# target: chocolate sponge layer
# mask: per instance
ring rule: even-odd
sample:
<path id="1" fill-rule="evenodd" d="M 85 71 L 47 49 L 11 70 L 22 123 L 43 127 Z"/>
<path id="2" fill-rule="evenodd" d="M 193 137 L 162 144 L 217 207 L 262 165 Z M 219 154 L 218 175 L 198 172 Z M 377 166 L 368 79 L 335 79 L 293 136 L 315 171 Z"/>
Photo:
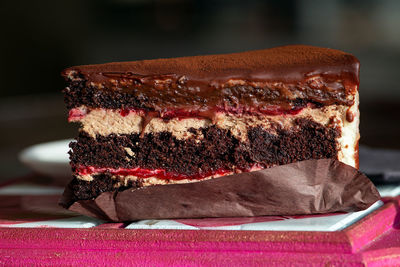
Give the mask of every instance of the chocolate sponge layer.
<path id="1" fill-rule="evenodd" d="M 124 109 L 142 109 L 146 111 L 162 110 L 167 109 L 172 107 L 176 108 L 195 107 L 200 110 L 223 109 L 227 107 L 234 108 L 238 106 L 247 107 L 251 107 L 255 96 L 258 102 L 264 106 L 276 105 L 287 111 L 303 108 L 310 104 L 317 106 L 332 105 L 352 105 L 353 101 L 345 98 L 344 92 L 341 92 L 341 97 L 333 97 L 338 92 L 322 91 L 315 92 L 308 88 L 308 98 L 302 98 L 288 99 L 288 97 L 272 88 L 262 88 L 246 85 L 240 85 L 222 89 L 214 92 L 212 97 L 208 91 L 201 94 L 194 90 L 183 91 L 178 94 L 174 91 L 160 93 L 154 89 L 150 88 L 146 91 L 141 92 L 138 90 L 134 92 L 129 92 L 125 90 L 110 90 L 100 89 L 89 84 L 88 80 L 79 80 L 70 82 L 68 87 L 63 91 L 64 95 L 64 100 L 68 109 L 84 106 L 91 108 Z M 303 89 L 292 89 L 294 94 L 304 94 Z"/>
<path id="2" fill-rule="evenodd" d="M 213 126 L 199 129 L 191 129 L 193 136 L 184 140 L 179 140 L 168 132 L 164 132 L 153 134 L 147 134 L 142 137 L 138 134 L 99 136 L 92 138 L 84 132 L 81 132 L 76 142 L 71 143 L 72 152 L 70 154 L 71 163 L 74 171 L 77 171 L 78 165 L 115 168 L 128 168 L 139 167 L 149 169 L 163 169 L 170 172 L 188 175 L 188 176 L 220 169 L 229 170 L 236 168 L 243 170 L 248 170 L 256 164 L 263 167 L 286 164 L 308 159 L 337 158 L 337 139 L 340 135 L 338 130 L 325 127 L 308 119 L 297 119 L 294 124 L 292 130 L 276 129 L 276 135 L 261 127 L 248 128 L 248 142 L 242 142 L 236 138 L 228 131 Z M 198 139 L 198 135 L 203 137 Z"/>
<path id="3" fill-rule="evenodd" d="M 140 181 L 129 181 L 127 185 L 122 186 L 118 185 L 119 181 L 118 179 L 113 179 L 111 174 L 107 173 L 104 173 L 95 175 L 93 181 L 87 181 L 75 178 L 70 182 L 69 186 L 71 189 L 71 205 L 74 201 L 81 200 L 85 200 L 94 198 L 104 192 L 122 191 L 128 188 L 134 189 L 136 188 L 140 188 L 142 185 Z"/>

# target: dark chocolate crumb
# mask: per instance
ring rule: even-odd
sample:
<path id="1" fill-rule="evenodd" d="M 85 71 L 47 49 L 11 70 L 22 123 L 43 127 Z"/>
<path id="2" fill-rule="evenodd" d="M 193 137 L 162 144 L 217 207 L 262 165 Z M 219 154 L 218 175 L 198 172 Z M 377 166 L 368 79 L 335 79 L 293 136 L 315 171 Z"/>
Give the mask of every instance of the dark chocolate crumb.
<path id="1" fill-rule="evenodd" d="M 120 181 L 116 178 L 113 178 L 111 174 L 107 173 L 98 174 L 93 176 L 94 179 L 91 181 L 86 181 L 75 177 L 68 186 L 70 187 L 73 194 L 71 200 L 71 204 L 77 200 L 83 200 L 92 199 L 104 192 L 114 191 L 119 190 L 117 191 L 122 191 L 128 188 L 138 188 L 142 186 L 142 183 L 139 181 L 128 181 L 127 185 L 119 186 Z"/>
<path id="2" fill-rule="evenodd" d="M 77 142 L 70 143 L 71 148 L 70 157 L 73 171 L 77 171 L 78 165 L 115 168 L 130 168 L 139 166 L 143 168 L 154 169 L 164 169 L 168 171 L 188 175 L 193 175 L 219 169 L 232 170 L 236 168 L 247 170 L 256 164 L 266 167 L 310 159 L 337 158 L 337 144 L 336 140 L 340 133 L 332 128 L 328 128 L 310 120 L 304 119 L 297 119 L 293 130 L 276 129 L 277 135 L 259 127 L 248 129 L 248 142 L 242 142 L 228 131 L 213 126 L 196 130 L 192 128 L 190 131 L 195 134 L 202 134 L 201 142 L 196 142 L 195 136 L 182 140 L 176 138 L 169 132 L 154 133 L 145 134 L 142 139 L 139 134 L 121 135 L 98 136 L 94 139 L 84 132 L 80 132 Z M 134 153 L 128 153 L 124 148 L 129 148 Z"/>

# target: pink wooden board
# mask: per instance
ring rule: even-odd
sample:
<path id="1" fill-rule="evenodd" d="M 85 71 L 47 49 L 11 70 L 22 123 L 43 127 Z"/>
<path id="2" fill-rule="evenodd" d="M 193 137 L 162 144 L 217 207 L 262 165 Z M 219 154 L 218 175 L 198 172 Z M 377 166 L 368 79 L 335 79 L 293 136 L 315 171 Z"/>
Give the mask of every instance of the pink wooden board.
<path id="1" fill-rule="evenodd" d="M 333 231 L 295 231 L 203 230 L 204 221 L 192 220 L 175 220 L 186 225 L 195 226 L 202 230 L 138 229 L 130 229 L 129 224 L 109 224 L 99 221 L 90 226 L 77 226 L 73 230 L 61 225 L 55 226 L 36 226 L 31 223 L 58 221 L 74 218 L 81 223 L 83 219 L 59 209 L 54 201 L 58 196 L 51 193 L 32 195 L 4 194 L 4 186 L 0 191 L 0 221 L 8 227 L 0 227 L 0 265 L 30 265 L 34 264 L 55 265 L 144 265 L 159 266 L 168 265 L 203 266 L 227 265 L 232 266 L 287 265 L 333 265 L 360 266 L 367 265 L 376 266 L 400 264 L 399 198 L 386 198 L 383 205 L 344 229 Z M 239 218 L 228 220 L 213 219 L 218 226 L 229 224 L 241 225 L 271 222 L 285 221 L 279 217 Z M 18 213 L 16 218 L 14 212 L 28 207 L 29 212 Z M 30 224 L 30 228 L 20 228 L 23 223 Z M 311 219 L 309 218 L 289 218 L 293 220 Z M 12 185 L 8 184 L 8 191 Z"/>

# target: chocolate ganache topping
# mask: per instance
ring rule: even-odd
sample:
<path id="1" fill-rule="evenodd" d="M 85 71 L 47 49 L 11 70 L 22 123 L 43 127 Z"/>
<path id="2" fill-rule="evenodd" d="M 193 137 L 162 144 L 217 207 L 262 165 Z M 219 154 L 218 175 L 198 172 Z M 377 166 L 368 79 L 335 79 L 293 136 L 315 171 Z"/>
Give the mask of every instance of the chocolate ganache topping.
<path id="1" fill-rule="evenodd" d="M 260 112 L 270 114 L 295 111 L 309 104 L 320 106 L 337 104 L 351 106 L 354 102 L 354 96 L 357 92 L 359 83 L 359 61 L 352 55 L 338 50 L 300 45 L 292 45 L 262 50 L 220 55 L 214 55 L 148 60 L 71 67 L 63 71 L 63 75 L 70 84 L 65 91 L 67 104 L 70 109 L 81 105 L 91 107 L 140 109 L 162 113 L 174 108 L 189 114 L 206 114 L 220 110 L 231 112 Z M 111 99 L 116 100 L 112 103 L 106 99 Z"/>

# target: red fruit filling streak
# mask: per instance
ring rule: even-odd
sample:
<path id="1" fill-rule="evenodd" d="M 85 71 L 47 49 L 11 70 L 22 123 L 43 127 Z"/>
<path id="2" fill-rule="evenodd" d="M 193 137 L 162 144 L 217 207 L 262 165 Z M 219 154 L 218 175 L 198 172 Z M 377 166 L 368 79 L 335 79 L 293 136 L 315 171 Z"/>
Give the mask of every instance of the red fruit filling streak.
<path id="1" fill-rule="evenodd" d="M 222 169 L 218 170 L 215 170 L 199 173 L 192 175 L 188 175 L 179 173 L 171 172 L 161 169 L 146 169 L 138 167 L 129 169 L 127 168 L 120 168 L 116 169 L 108 168 L 104 168 L 89 166 L 79 166 L 77 170 L 79 175 L 88 175 L 96 173 L 102 173 L 106 172 L 114 175 L 118 175 L 125 176 L 130 175 L 135 176 L 139 178 L 143 178 L 154 177 L 165 180 L 174 180 L 193 179 L 197 180 L 214 175 L 224 175 L 233 171 L 229 170 Z"/>

